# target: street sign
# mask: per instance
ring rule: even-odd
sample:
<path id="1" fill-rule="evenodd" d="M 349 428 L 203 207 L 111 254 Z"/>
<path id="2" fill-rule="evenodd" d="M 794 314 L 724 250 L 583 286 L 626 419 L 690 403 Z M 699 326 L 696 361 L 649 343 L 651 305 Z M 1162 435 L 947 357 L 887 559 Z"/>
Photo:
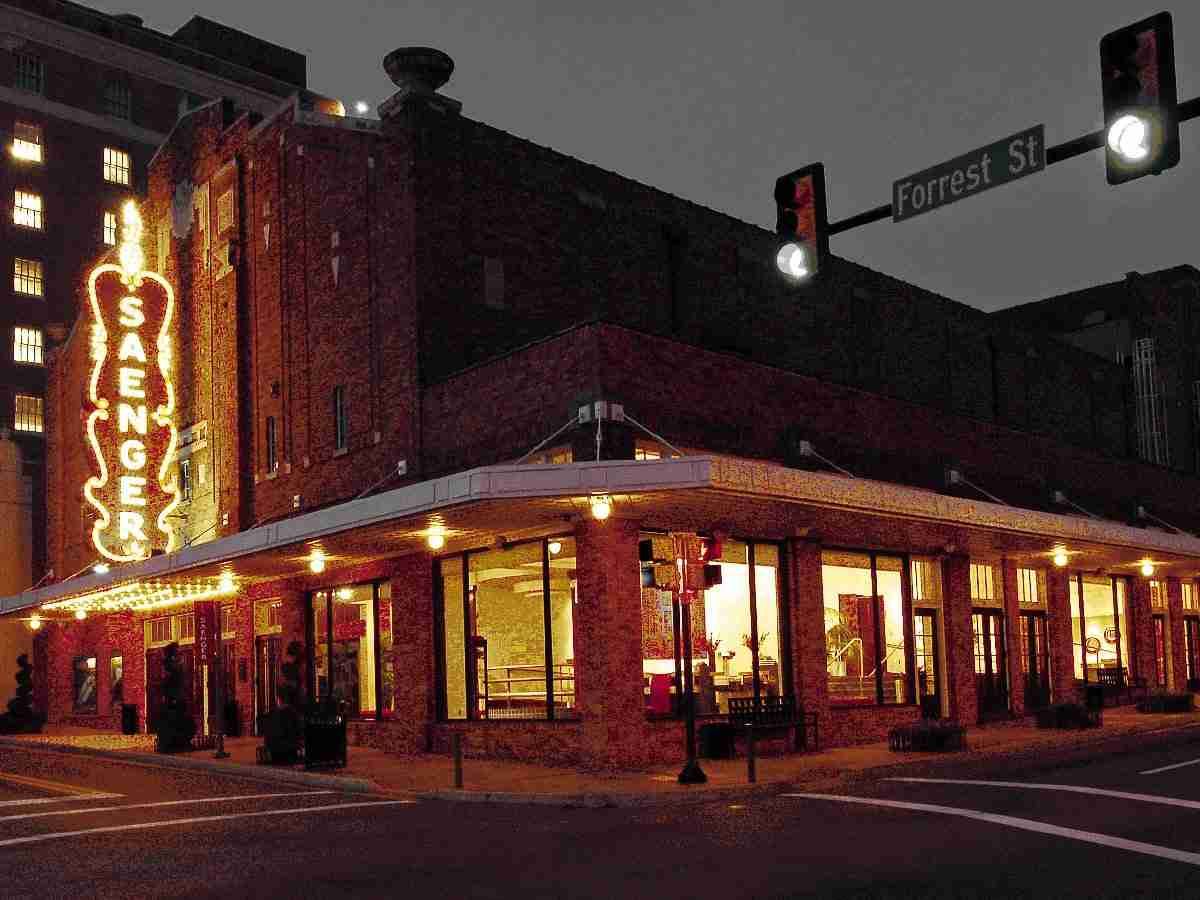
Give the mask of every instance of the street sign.
<path id="1" fill-rule="evenodd" d="M 893 222 L 898 222 L 980 193 L 991 188 L 1040 172 L 1045 168 L 1044 125 L 1040 124 L 895 182 L 893 186 L 892 204 Z"/>

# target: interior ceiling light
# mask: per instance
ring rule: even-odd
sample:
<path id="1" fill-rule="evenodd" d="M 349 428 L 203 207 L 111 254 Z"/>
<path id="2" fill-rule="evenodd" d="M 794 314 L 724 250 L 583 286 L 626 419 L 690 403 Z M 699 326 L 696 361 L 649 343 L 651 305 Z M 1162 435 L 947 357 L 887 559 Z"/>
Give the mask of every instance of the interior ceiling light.
<path id="1" fill-rule="evenodd" d="M 562 548 L 561 541 L 556 540 L 549 542 L 548 547 L 549 553 L 552 555 L 556 555 L 561 552 Z"/>
<path id="2" fill-rule="evenodd" d="M 590 497 L 591 514 L 597 521 L 604 521 L 611 515 L 612 509 L 612 503 L 610 497 L 606 494 L 597 494 Z"/>
<path id="3" fill-rule="evenodd" d="M 336 594 L 339 600 L 348 600 L 352 598 L 353 594 L 353 590 L 348 587 L 344 587 L 337 590 Z"/>

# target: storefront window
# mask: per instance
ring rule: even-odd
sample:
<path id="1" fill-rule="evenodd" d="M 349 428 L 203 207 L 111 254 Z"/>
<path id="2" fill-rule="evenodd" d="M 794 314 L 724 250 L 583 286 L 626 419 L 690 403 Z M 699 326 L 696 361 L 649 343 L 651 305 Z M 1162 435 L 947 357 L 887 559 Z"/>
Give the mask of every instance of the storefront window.
<path id="1" fill-rule="evenodd" d="M 671 592 L 642 587 L 642 642 L 644 691 L 648 716 L 674 715 L 684 710 L 676 698 L 682 696 L 684 655 L 681 639 L 680 617 L 685 608 L 691 614 L 692 646 L 691 661 L 696 715 L 727 714 L 731 698 L 780 696 L 783 692 L 780 634 L 779 593 L 779 550 L 775 545 L 725 540 L 720 564 L 721 580 L 686 607 L 679 606 Z"/>
<path id="2" fill-rule="evenodd" d="M 384 680 L 394 687 L 391 648 L 390 584 L 385 583 L 346 585 L 315 592 L 311 598 L 313 645 L 311 664 L 314 697 L 337 701 L 345 714 L 352 716 L 386 716 L 392 711 L 394 704 L 393 692 L 384 690 Z M 377 624 L 377 607 L 380 612 Z"/>
<path id="3" fill-rule="evenodd" d="M 440 560 L 441 584 L 440 609 L 445 716 L 450 719 L 536 719 L 571 717 L 576 709 L 574 668 L 575 544 L 569 537 L 520 543 L 506 549 L 467 553 L 464 581 L 462 556 Z"/>
<path id="4" fill-rule="evenodd" d="M 1070 579 L 1070 597 L 1076 678 L 1080 678 L 1088 682 L 1124 683 L 1129 675 L 1129 654 L 1124 632 L 1128 629 L 1128 611 L 1127 580 L 1119 577 L 1084 575 L 1076 575 Z"/>
<path id="5" fill-rule="evenodd" d="M 829 696 L 832 703 L 861 704 L 889 704 L 910 702 L 909 663 L 909 642 L 905 627 L 904 562 L 896 557 L 867 554 L 826 551 L 823 555 L 822 574 Z"/>
<path id="6" fill-rule="evenodd" d="M 73 664 L 73 709 L 78 712 L 95 712 L 97 708 L 97 680 L 96 657 L 74 657 Z"/>

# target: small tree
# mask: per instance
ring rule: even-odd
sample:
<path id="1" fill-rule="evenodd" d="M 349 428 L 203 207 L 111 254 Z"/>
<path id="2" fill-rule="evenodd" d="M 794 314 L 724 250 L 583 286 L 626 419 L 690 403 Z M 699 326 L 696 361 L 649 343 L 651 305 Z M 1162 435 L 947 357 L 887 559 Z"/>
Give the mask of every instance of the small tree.
<path id="1" fill-rule="evenodd" d="M 187 696 L 183 670 L 178 658 L 179 644 L 174 642 L 165 647 L 163 659 L 164 677 L 161 687 L 163 710 L 157 729 L 156 750 L 162 753 L 180 752 L 192 749 L 191 740 L 195 733 L 195 724 L 187 707 Z"/>
<path id="2" fill-rule="evenodd" d="M 15 695 L 7 704 L 8 713 L 0 717 L 0 733 L 33 733 L 41 731 L 42 719 L 34 713 L 32 702 L 33 687 L 32 682 L 33 667 L 29 662 L 26 654 L 20 654 L 16 660 L 18 668 L 16 679 L 17 685 Z"/>
<path id="3" fill-rule="evenodd" d="M 303 741 L 303 719 L 301 711 L 304 701 L 301 674 L 301 663 L 304 653 L 304 645 L 298 641 L 291 641 L 286 651 L 289 660 L 280 666 L 281 681 L 276 688 L 276 694 L 280 703 L 267 718 L 264 728 L 264 743 L 270 762 L 278 764 L 293 764 L 298 761 L 299 751 Z"/>

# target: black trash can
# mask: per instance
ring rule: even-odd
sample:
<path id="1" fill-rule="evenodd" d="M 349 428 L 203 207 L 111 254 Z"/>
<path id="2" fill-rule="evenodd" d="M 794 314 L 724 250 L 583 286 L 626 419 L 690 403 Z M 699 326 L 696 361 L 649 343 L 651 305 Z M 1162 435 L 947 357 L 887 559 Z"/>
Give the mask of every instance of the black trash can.
<path id="1" fill-rule="evenodd" d="M 734 754 L 734 729 L 729 723 L 707 723 L 701 725 L 699 729 L 699 755 L 704 758 L 715 759 L 725 759 L 732 758 Z"/>
<path id="2" fill-rule="evenodd" d="M 126 735 L 137 734 L 139 730 L 138 713 L 138 708 L 136 704 L 122 704 L 122 733 Z"/>
<path id="3" fill-rule="evenodd" d="M 224 708 L 225 712 L 224 717 L 224 734 L 229 737 L 240 737 L 241 733 L 239 717 L 239 708 L 236 701 L 226 701 Z"/>
<path id="4" fill-rule="evenodd" d="M 1104 705 L 1104 689 L 1102 685 L 1093 685 L 1089 684 L 1086 688 L 1086 706 L 1088 710 L 1093 711 L 1102 709 Z"/>

